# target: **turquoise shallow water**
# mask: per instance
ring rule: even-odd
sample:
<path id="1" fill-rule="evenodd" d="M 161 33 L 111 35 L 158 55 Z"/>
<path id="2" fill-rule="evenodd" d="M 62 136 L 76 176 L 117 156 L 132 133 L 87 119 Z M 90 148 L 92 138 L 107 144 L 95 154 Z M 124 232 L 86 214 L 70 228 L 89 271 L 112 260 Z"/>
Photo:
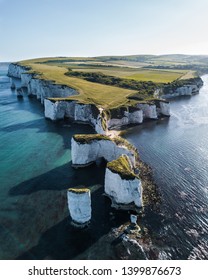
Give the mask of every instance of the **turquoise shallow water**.
<path id="1" fill-rule="evenodd" d="M 17 99 L 15 92 L 11 91 L 9 81 L 6 76 L 7 64 L 0 64 L 0 210 L 0 259 L 72 259 L 81 257 L 95 259 L 103 259 L 116 258 L 108 247 L 98 242 L 114 227 L 129 219 L 127 214 L 110 210 L 109 200 L 103 196 L 103 185 L 104 169 L 93 166 L 79 170 L 74 170 L 71 166 L 70 140 L 74 133 L 93 133 L 93 129 L 86 125 L 75 125 L 65 122 L 54 123 L 43 118 L 43 106 L 34 98 Z M 124 137 L 137 146 L 143 160 L 153 168 L 154 177 L 162 196 L 162 201 L 159 213 L 147 211 L 144 220 L 157 247 L 164 258 L 183 259 L 194 257 L 207 258 L 208 244 L 208 214 L 207 210 L 208 200 L 208 97 L 208 76 L 204 76 L 205 85 L 198 96 L 171 101 L 171 118 L 145 124 L 128 130 Z M 83 184 L 91 188 L 93 210 L 91 228 L 84 231 L 76 231 L 70 226 L 66 198 L 66 189 Z"/>
<path id="2" fill-rule="evenodd" d="M 71 155 L 70 146 L 72 135 L 76 133 L 94 133 L 93 129 L 86 125 L 75 125 L 64 122 L 54 123 L 45 119 L 43 115 L 43 106 L 35 99 L 30 99 L 26 97 L 22 99 L 17 99 L 15 92 L 11 91 L 9 81 L 5 76 L 7 72 L 7 65 L 0 64 L 0 158 L 0 176 L 1 180 L 0 193 L 0 259 L 32 258 L 37 259 L 72 259 L 86 249 L 104 234 L 108 232 L 111 226 L 107 218 L 109 206 L 109 201 L 102 196 L 103 173 L 104 169 L 93 166 L 79 170 L 74 170 L 71 166 Z M 93 208 L 99 211 L 99 215 L 95 210 L 93 213 L 91 231 L 74 233 L 69 223 L 66 195 L 67 188 L 83 185 L 90 187 L 93 193 L 92 200 Z M 79 238 L 83 240 L 81 244 Z"/>

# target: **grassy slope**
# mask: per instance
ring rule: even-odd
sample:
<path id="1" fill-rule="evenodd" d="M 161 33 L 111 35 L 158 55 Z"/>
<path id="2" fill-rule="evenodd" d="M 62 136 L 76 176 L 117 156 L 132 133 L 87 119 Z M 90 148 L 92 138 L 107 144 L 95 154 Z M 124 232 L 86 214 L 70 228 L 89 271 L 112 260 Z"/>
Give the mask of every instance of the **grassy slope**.
<path id="1" fill-rule="evenodd" d="M 100 72 L 106 75 L 118 77 L 120 78 L 131 79 L 139 81 L 151 81 L 157 83 L 167 83 L 177 79 L 181 77 L 188 72 L 185 70 L 158 70 L 142 69 L 114 67 L 102 67 L 96 68 L 90 67 L 92 68 L 86 66 L 85 68 L 77 67 L 71 67 L 73 71 L 90 72 Z"/>
<path id="2" fill-rule="evenodd" d="M 136 92 L 136 91 L 119 88 L 118 87 L 108 86 L 96 83 L 89 82 L 81 79 L 72 77 L 68 77 L 64 75 L 68 70 L 64 67 L 60 67 L 51 65 L 36 63 L 31 63 L 30 61 L 26 61 L 21 63 L 22 65 L 26 65 L 31 67 L 33 71 L 40 73 L 42 79 L 50 80 L 54 81 L 58 84 L 63 84 L 75 89 L 80 93 L 78 96 L 70 97 L 67 99 L 73 100 L 77 100 L 84 103 L 93 103 L 99 106 L 106 108 L 119 106 L 127 102 L 126 97 Z"/>
<path id="3" fill-rule="evenodd" d="M 127 104 L 131 104 L 127 98 L 128 96 L 133 95 L 136 91 L 117 87 L 115 86 L 109 86 L 97 83 L 93 83 L 76 77 L 68 77 L 64 75 L 67 71 L 68 67 L 77 71 L 96 72 L 100 72 L 107 75 L 123 78 L 132 79 L 139 81 L 152 81 L 158 83 L 167 83 L 177 79 L 186 79 L 191 77 L 194 73 L 188 70 L 160 69 L 149 69 L 141 68 L 142 66 L 167 64 L 172 65 L 196 61 L 200 63 L 203 57 L 195 57 L 180 55 L 157 56 L 147 55 L 138 55 L 133 56 L 116 56 L 87 58 L 79 57 L 54 57 L 34 59 L 20 62 L 23 65 L 31 66 L 32 70 L 39 73 L 42 79 L 51 80 L 58 84 L 63 84 L 75 89 L 79 92 L 79 95 L 73 97 L 69 97 L 70 100 L 77 100 L 83 103 L 91 103 L 104 108 L 112 108 Z"/>
<path id="4" fill-rule="evenodd" d="M 158 83 L 166 83 L 171 82 L 183 76 L 186 71 L 175 71 L 157 70 L 148 70 L 142 69 L 144 70 L 140 70 L 138 73 L 128 76 L 125 77 L 125 78 L 138 80 L 141 81 L 152 81 Z"/>
<path id="5" fill-rule="evenodd" d="M 122 179 L 129 180 L 134 180 L 134 179 L 139 177 L 133 173 L 128 157 L 126 155 L 122 155 L 117 159 L 107 163 L 107 168 L 111 170 L 112 172 L 120 175 Z"/>
<path id="6" fill-rule="evenodd" d="M 180 78 L 180 80 L 185 80 L 189 79 L 194 78 L 197 76 L 196 71 L 188 71 L 187 73 Z"/>

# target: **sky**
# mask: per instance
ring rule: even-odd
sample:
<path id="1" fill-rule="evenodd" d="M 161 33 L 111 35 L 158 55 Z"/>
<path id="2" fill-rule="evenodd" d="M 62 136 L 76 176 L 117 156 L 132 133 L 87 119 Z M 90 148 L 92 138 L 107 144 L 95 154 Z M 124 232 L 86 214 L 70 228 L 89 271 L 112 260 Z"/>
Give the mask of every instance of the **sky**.
<path id="1" fill-rule="evenodd" d="M 208 33 L 207 29 L 208 25 L 208 0 L 0 0 L 0 61 L 15 61 L 32 58 L 41 57 L 64 56 L 90 56 L 113 55 L 150 54 L 208 54 Z"/>

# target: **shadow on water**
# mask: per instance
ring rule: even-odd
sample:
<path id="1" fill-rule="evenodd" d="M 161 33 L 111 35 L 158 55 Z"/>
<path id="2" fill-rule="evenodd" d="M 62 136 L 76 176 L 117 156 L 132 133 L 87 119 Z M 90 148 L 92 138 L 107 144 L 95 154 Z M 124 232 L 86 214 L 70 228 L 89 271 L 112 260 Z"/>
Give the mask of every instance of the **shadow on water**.
<path id="1" fill-rule="evenodd" d="M 52 227 L 44 233 L 41 236 L 37 246 L 35 246 L 29 250 L 16 258 L 19 259 L 72 259 L 80 252 L 84 251 L 96 241 L 95 236 L 93 236 L 89 230 L 76 230 L 78 231 L 73 230 L 69 224 L 68 218 L 66 218 L 56 225 Z"/>
<path id="2" fill-rule="evenodd" d="M 94 164 L 90 166 L 83 168 L 79 169 L 75 169 L 71 166 L 71 162 L 56 168 L 50 171 L 31 179 L 25 181 L 15 186 L 9 190 L 9 195 L 14 196 L 22 195 L 26 195 L 43 190 L 62 190 L 80 185 L 84 185 L 87 187 L 98 184 L 103 184 L 104 174 L 104 168 L 99 168 Z"/>
<path id="3" fill-rule="evenodd" d="M 99 216 L 99 220 L 94 220 L 88 228 L 84 229 L 77 229 L 72 227 L 70 223 L 70 218 L 68 217 L 64 219 L 59 223 L 52 227 L 42 234 L 37 245 L 33 247 L 16 258 L 20 260 L 33 259 L 50 259 L 61 260 L 66 259 L 70 260 L 75 258 L 86 251 L 92 246 L 101 238 L 109 232 L 113 226 L 117 226 L 126 221 L 126 214 L 121 218 L 121 212 L 118 218 L 111 223 L 107 222 L 105 224 L 105 220 L 109 220 L 107 209 L 105 209 L 105 216 L 101 212 Z M 111 259 L 113 255 L 109 255 L 104 257 L 107 259 Z M 96 259 L 96 256 L 93 256 L 93 259 Z M 109 200 L 108 202 L 105 204 L 109 204 Z M 110 246 L 107 243 L 106 246 Z"/>
<path id="4" fill-rule="evenodd" d="M 17 239 L 21 239 L 24 246 L 18 249 L 19 253 L 15 259 L 74 259 L 87 250 L 103 236 L 109 233 L 112 227 L 118 226 L 122 223 L 127 221 L 129 217 L 128 213 L 113 210 L 109 199 L 102 194 L 104 193 L 103 186 L 104 176 L 105 170 L 104 166 L 98 167 L 94 164 L 82 169 L 73 169 L 69 163 L 54 169 L 46 173 L 21 183 L 9 190 L 9 197 L 18 197 L 17 205 L 19 218 L 14 231 L 11 224 L 7 224 L 7 229 L 12 232 L 16 232 L 15 235 Z M 92 218 L 90 227 L 83 230 L 76 229 L 71 226 L 67 202 L 67 188 L 76 187 L 83 184 L 91 189 L 92 203 Z M 115 214 L 112 220 L 112 212 Z M 110 255 L 105 258 L 111 258 Z"/>
<path id="5" fill-rule="evenodd" d="M 89 167 L 87 168 L 88 180 L 87 186 L 92 189 L 92 218 L 90 226 L 85 229 L 77 229 L 71 226 L 66 197 L 66 182 L 61 182 L 61 173 L 70 166 L 66 165 L 61 171 L 53 170 L 52 172 L 56 173 L 57 177 L 55 183 L 52 177 L 49 188 L 47 189 L 43 185 L 36 188 L 33 180 L 20 185 L 13 189 L 12 195 L 16 195 L 25 194 L 29 195 L 28 199 L 23 198 L 26 202 L 26 209 L 32 203 L 34 208 L 36 193 L 39 197 L 38 206 L 34 215 L 34 223 L 30 222 L 32 234 L 30 237 L 24 233 L 31 244 L 30 244 L 24 248 L 28 248 L 24 253 L 24 251 L 15 259 L 73 259 L 90 248 L 94 244 L 103 236 L 107 234 L 111 229 L 111 228 L 119 225 L 123 222 L 126 222 L 128 218 L 128 214 L 110 209 L 110 201 L 107 197 L 103 196 L 103 187 L 101 184 L 91 185 L 95 183 L 102 183 L 104 172 L 104 168 L 99 169 L 95 166 Z M 79 171 L 75 171 L 74 177 L 75 175 L 76 184 L 83 182 L 84 177 L 82 177 Z M 46 226 L 45 224 L 46 218 L 49 226 L 40 233 L 40 229 Z M 39 236 L 37 245 L 33 246 L 35 240 L 34 235 Z M 26 187 L 30 184 L 34 185 L 34 189 L 26 190 Z M 71 180 L 68 185 L 68 187 L 74 186 L 75 182 Z M 116 212 L 115 217 L 112 221 L 110 213 Z M 57 190 L 54 192 L 50 192 L 39 191 L 41 190 Z M 33 179 L 43 181 L 42 176 L 39 178 Z M 30 197 L 29 193 L 33 191 L 35 192 Z M 24 216 L 30 215 L 30 213 L 23 213 Z M 48 178 L 49 174 L 45 174 L 45 178 Z M 90 177 L 92 181 L 88 181 Z M 107 256 L 105 257 L 109 258 L 112 256 Z M 59 181 L 59 185 L 56 183 Z"/>
<path id="6" fill-rule="evenodd" d="M 39 120 L 34 120 L 7 126 L 0 130 L 8 133 L 20 130 L 21 131 L 31 129 L 35 129 L 38 131 L 35 133 L 52 133 L 60 135 L 63 139 L 64 150 L 65 149 L 70 149 L 71 147 L 71 139 L 74 134 L 95 133 L 94 129 L 89 125 L 85 124 L 78 124 L 72 123 L 68 120 L 62 120 L 55 122 L 45 119 L 37 119 Z"/>

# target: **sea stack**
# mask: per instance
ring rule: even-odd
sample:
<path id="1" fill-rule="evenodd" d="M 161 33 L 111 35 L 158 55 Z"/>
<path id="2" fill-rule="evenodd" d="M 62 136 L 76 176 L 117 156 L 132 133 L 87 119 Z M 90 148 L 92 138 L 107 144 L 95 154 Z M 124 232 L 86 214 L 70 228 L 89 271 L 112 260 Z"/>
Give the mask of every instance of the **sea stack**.
<path id="1" fill-rule="evenodd" d="M 138 208 L 142 207 L 143 202 L 142 201 L 142 184 L 140 178 L 134 172 L 130 161 L 127 155 L 122 155 L 117 159 L 108 163 L 107 165 L 105 177 L 105 182 L 104 186 L 106 194 L 111 198 L 113 207 L 124 209 L 131 209 L 136 207 Z"/>
<path id="2" fill-rule="evenodd" d="M 11 89 L 14 90 L 15 90 L 16 87 L 14 81 L 12 79 L 11 84 Z"/>
<path id="3" fill-rule="evenodd" d="M 67 192 L 68 206 L 71 218 L 72 218 L 72 224 L 77 227 L 85 227 L 90 222 L 91 216 L 91 197 L 90 190 L 87 188 L 77 188 L 79 189 L 74 188 L 70 188 Z"/>
<path id="4" fill-rule="evenodd" d="M 17 95 L 18 98 L 23 98 L 23 93 L 22 88 L 18 88 L 16 89 Z"/>

